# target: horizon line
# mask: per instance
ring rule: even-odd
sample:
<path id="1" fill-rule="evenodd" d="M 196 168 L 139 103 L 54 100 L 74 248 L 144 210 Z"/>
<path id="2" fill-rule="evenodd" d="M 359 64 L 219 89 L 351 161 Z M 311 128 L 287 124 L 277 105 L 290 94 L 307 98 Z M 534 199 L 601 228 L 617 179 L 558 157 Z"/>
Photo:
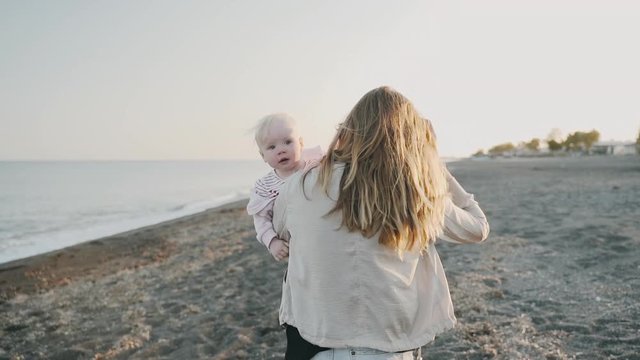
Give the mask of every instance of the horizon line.
<path id="1" fill-rule="evenodd" d="M 77 158 L 79 159 L 42 159 L 30 158 L 18 159 L 14 158 L 8 159 L 4 159 L 0 158 L 0 162 L 154 162 L 171 161 L 182 162 L 213 161 L 263 161 L 259 158 L 252 159 L 246 158 L 178 158 L 156 159 L 93 159 L 89 158 L 85 159 Z M 465 156 L 439 156 L 443 159 L 461 159 L 471 157 L 471 155 Z"/>

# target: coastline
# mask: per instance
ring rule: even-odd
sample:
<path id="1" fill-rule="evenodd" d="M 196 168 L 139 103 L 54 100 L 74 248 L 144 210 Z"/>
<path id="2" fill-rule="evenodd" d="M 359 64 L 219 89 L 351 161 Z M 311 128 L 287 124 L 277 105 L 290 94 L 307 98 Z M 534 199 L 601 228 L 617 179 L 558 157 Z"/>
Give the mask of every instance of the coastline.
<path id="1" fill-rule="evenodd" d="M 67 284 L 74 280 L 87 276 L 103 276 L 111 272 L 125 269 L 138 268 L 160 260 L 171 252 L 176 247 L 167 237 L 148 237 L 144 234 L 167 231 L 175 226 L 181 226 L 187 223 L 196 223 L 220 213 L 244 210 L 249 199 L 242 199 L 229 202 L 216 207 L 193 214 L 183 216 L 96 239 L 83 242 L 60 249 L 6 262 L 0 264 L 0 300 L 13 298 L 16 294 L 29 295 L 44 290 Z M 120 267 L 128 260 L 131 264 Z"/>
<path id="2" fill-rule="evenodd" d="M 492 233 L 484 244 L 459 246 L 441 242 L 437 245 L 448 279 L 458 324 L 422 349 L 429 359 L 495 358 L 500 359 L 580 359 L 633 358 L 640 350 L 640 279 L 636 276 L 640 263 L 640 158 L 598 158 L 555 161 L 482 161 L 462 160 L 451 164 L 451 171 L 468 191 L 475 194 L 490 221 Z M 286 339 L 277 321 L 281 280 L 286 264 L 275 262 L 256 239 L 251 218 L 246 214 L 243 200 L 177 219 L 0 265 L 0 359 L 178 359 L 282 359 Z"/>
<path id="3" fill-rule="evenodd" d="M 227 199 L 214 201 L 207 201 L 211 207 L 204 206 L 203 202 L 182 206 L 178 209 L 168 212 L 151 215 L 140 215 L 125 219 L 109 222 L 99 223 L 83 229 L 66 229 L 43 234 L 26 239 L 27 246 L 24 245 L 3 250 L 6 252 L 0 255 L 0 265 L 60 250 L 77 245 L 151 227 L 213 209 L 247 199 L 246 195 L 233 194 L 221 197 Z M 10 252 L 13 251 L 13 256 L 7 257 Z"/>
<path id="4" fill-rule="evenodd" d="M 247 197 L 254 179 L 265 171 L 263 161 L 230 161 L 208 160 L 204 161 L 142 161 L 28 162 L 0 163 L 3 185 L 0 189 L 0 216 L 3 220 L 0 230 L 0 264 L 60 249 L 84 242 L 109 236 L 193 214 Z"/>

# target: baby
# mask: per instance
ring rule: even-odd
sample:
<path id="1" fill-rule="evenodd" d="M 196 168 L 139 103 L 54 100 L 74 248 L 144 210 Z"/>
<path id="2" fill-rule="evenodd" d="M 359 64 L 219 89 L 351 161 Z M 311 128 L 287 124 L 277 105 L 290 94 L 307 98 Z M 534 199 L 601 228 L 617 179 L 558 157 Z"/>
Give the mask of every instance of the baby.
<path id="1" fill-rule="evenodd" d="M 322 150 L 318 147 L 303 151 L 303 141 L 299 134 L 294 120 L 290 115 L 283 113 L 278 113 L 265 116 L 259 121 L 255 128 L 255 140 L 259 148 L 259 153 L 263 159 L 273 170 L 257 180 L 251 191 L 247 211 L 253 218 L 258 240 L 266 246 L 271 254 L 276 260 L 280 261 L 288 257 L 288 243 L 277 236 L 272 223 L 274 201 L 278 195 L 281 187 L 289 176 L 302 169 L 308 169 L 318 164 L 318 160 L 322 157 Z"/>

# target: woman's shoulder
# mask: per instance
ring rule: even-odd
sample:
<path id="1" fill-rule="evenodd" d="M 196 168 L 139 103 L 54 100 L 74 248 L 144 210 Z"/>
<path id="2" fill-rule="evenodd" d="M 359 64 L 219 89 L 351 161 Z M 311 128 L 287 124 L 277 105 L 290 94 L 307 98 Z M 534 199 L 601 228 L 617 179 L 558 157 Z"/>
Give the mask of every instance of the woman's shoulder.
<path id="1" fill-rule="evenodd" d="M 309 199 L 310 195 L 320 191 L 324 193 L 319 182 L 319 177 L 322 170 L 322 166 L 316 166 L 298 172 L 287 179 L 281 190 L 279 197 L 292 197 L 302 196 L 305 198 Z M 338 189 L 345 165 L 344 163 L 333 164 L 332 179 L 329 188 L 329 193 L 334 193 Z"/>

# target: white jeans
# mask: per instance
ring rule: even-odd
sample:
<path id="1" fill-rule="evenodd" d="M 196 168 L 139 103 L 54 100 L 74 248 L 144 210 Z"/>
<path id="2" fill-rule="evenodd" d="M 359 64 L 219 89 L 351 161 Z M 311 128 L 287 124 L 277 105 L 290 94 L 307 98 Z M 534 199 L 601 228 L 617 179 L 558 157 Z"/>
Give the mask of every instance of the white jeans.
<path id="1" fill-rule="evenodd" d="M 418 360 L 422 359 L 420 355 L 414 354 L 414 351 L 409 351 L 401 353 L 390 353 L 368 348 L 345 348 L 341 349 L 332 349 L 320 352 L 310 360 L 354 360 L 358 359 L 363 360 Z"/>

